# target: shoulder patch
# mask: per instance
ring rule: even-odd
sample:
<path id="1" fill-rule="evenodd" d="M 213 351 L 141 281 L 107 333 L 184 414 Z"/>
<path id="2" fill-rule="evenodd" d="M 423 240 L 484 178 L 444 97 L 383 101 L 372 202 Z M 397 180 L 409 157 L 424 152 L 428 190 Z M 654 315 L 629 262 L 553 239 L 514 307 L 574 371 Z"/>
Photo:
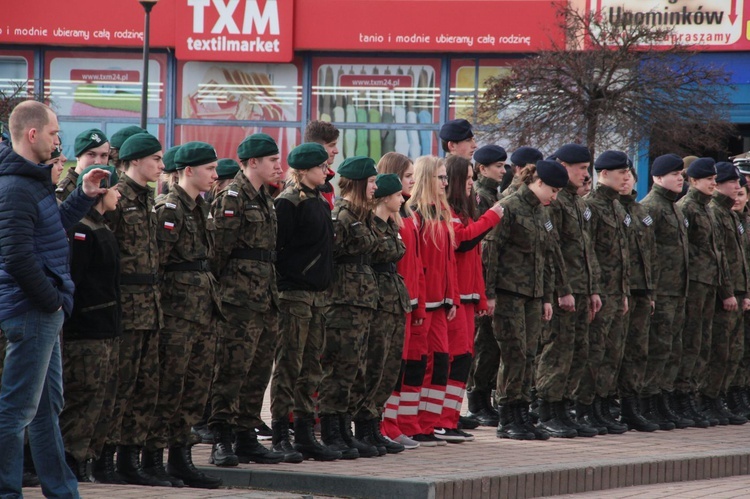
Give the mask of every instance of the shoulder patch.
<path id="1" fill-rule="evenodd" d="M 167 202 L 164 204 L 165 208 L 174 210 L 175 208 L 176 210 L 176 204 L 168 202 Z"/>
<path id="2" fill-rule="evenodd" d="M 238 192 L 233 190 L 228 190 L 227 192 L 227 196 L 233 197 L 237 197 L 238 196 Z"/>
<path id="3" fill-rule="evenodd" d="M 647 226 L 651 226 L 653 223 L 653 219 L 649 216 L 651 215 L 646 215 L 646 217 L 642 219 L 642 222 Z"/>
<path id="4" fill-rule="evenodd" d="M 234 217 L 235 212 L 233 211 L 235 210 L 224 210 L 223 215 L 224 217 L 229 218 Z"/>
<path id="5" fill-rule="evenodd" d="M 549 232 L 551 232 L 553 228 L 553 224 L 552 224 L 551 220 L 548 219 L 544 224 L 545 229 Z"/>
<path id="6" fill-rule="evenodd" d="M 164 224 L 164 229 L 171 231 L 173 230 L 175 225 L 173 222 L 165 221 Z"/>
<path id="7" fill-rule="evenodd" d="M 84 233 L 75 232 L 74 235 L 74 239 L 80 241 L 85 241 L 86 239 L 86 234 Z"/>
<path id="8" fill-rule="evenodd" d="M 630 226 L 632 220 L 630 214 L 626 214 L 624 221 L 625 226 L 628 227 Z"/>

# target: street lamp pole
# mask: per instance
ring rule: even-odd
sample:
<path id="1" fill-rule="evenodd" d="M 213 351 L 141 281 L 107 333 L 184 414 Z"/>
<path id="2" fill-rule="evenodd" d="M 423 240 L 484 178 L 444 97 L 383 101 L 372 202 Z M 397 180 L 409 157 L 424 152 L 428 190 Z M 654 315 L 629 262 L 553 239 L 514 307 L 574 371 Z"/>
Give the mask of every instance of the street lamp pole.
<path id="1" fill-rule="evenodd" d="M 145 131 L 147 128 L 147 117 L 148 95 L 149 66 L 150 22 L 150 12 L 158 0 L 138 0 L 143 7 L 145 12 L 145 25 L 144 30 L 143 53 L 142 89 L 141 100 L 141 121 L 140 125 Z"/>

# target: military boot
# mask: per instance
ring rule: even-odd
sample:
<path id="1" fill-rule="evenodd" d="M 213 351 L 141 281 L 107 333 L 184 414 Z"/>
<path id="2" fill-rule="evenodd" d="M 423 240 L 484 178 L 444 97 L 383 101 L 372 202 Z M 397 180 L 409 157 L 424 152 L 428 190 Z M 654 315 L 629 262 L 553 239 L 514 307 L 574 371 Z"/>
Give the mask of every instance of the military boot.
<path id="1" fill-rule="evenodd" d="M 579 424 L 585 426 L 595 429 L 598 435 L 606 435 L 608 431 L 606 424 L 597 418 L 594 409 L 593 404 L 584 404 L 580 402 L 576 402 L 576 419 Z"/>
<path id="2" fill-rule="evenodd" d="M 289 421 L 286 417 L 279 420 L 272 420 L 272 446 L 273 450 L 284 455 L 283 463 L 301 463 L 304 459 L 302 454 L 295 449 L 290 440 L 289 433 Z"/>
<path id="3" fill-rule="evenodd" d="M 304 459 L 311 459 L 319 461 L 331 461 L 340 459 L 344 459 L 342 452 L 327 445 L 321 444 L 316 438 L 313 429 L 313 421 L 312 417 L 306 417 L 296 417 L 294 423 L 294 449 L 300 453 Z M 341 441 L 339 446 L 349 452 L 349 456 L 345 459 L 357 459 L 358 453 L 352 453 L 348 447 Z M 324 417 L 321 417 L 321 421 L 323 437 L 326 431 L 334 431 L 328 428 L 324 422 Z M 335 421 L 335 428 L 338 429 L 338 420 L 334 415 Z M 329 442 L 338 440 L 332 436 Z"/>
<path id="4" fill-rule="evenodd" d="M 560 418 L 557 413 L 555 406 L 556 402 L 551 403 L 543 399 L 539 399 L 538 404 L 538 411 L 540 420 L 539 427 L 545 430 L 550 436 L 560 438 L 575 438 L 578 434 L 576 430 L 567 426 Z"/>
<path id="5" fill-rule="evenodd" d="M 700 428 L 706 428 L 710 427 L 710 421 L 702 414 L 697 409 L 693 397 L 690 393 L 682 392 L 674 392 L 670 394 L 671 400 L 671 406 L 679 411 L 679 413 L 689 419 L 694 421 L 694 426 Z"/>
<path id="6" fill-rule="evenodd" d="M 490 392 L 475 389 L 467 392 L 468 415 L 478 420 L 482 426 L 487 426 L 496 427 L 499 422 L 499 416 L 492 406 L 490 399 L 491 395 Z"/>
<path id="7" fill-rule="evenodd" d="M 321 438 L 323 442 L 330 450 L 339 452 L 341 455 L 341 459 L 356 459 L 360 456 L 358 450 L 346 444 L 341 434 L 341 425 L 337 414 L 320 415 L 321 429 Z M 295 423 L 295 441 L 297 440 L 296 433 L 296 420 Z"/>
<path id="8" fill-rule="evenodd" d="M 67 465 L 71 470 L 79 483 L 92 483 L 95 481 L 91 475 L 90 470 L 89 461 L 78 462 L 71 454 L 66 452 L 65 455 Z"/>
<path id="9" fill-rule="evenodd" d="M 166 467 L 166 471 L 170 476 L 178 478 L 182 480 L 186 486 L 195 488 L 212 489 L 216 489 L 222 485 L 222 479 L 203 473 L 196 468 L 192 460 L 192 446 L 173 446 L 169 448 L 168 462 Z"/>
<path id="10" fill-rule="evenodd" d="M 658 395 L 648 396 L 642 398 L 641 401 L 643 409 L 643 416 L 649 421 L 658 425 L 660 430 L 666 431 L 670 431 L 676 428 L 675 424 L 664 418 L 658 410 L 656 399 Z"/>
<path id="11" fill-rule="evenodd" d="M 681 429 L 687 428 L 695 425 L 694 421 L 684 417 L 674 411 L 670 404 L 670 400 L 668 392 L 663 392 L 655 396 L 657 411 L 667 420 L 672 422 L 676 428 Z"/>
<path id="12" fill-rule="evenodd" d="M 375 457 L 381 455 L 378 449 L 374 446 L 361 441 L 353 436 L 351 425 L 352 421 L 351 415 L 347 414 L 339 415 L 339 420 L 341 436 L 348 447 L 357 449 L 359 456 L 364 458 Z"/>
<path id="13" fill-rule="evenodd" d="M 542 427 L 537 427 L 532 421 L 532 419 L 529 413 L 529 405 L 524 402 L 518 404 L 514 407 L 515 417 L 523 426 L 526 430 L 534 434 L 536 440 L 548 440 L 550 437 L 550 433 L 546 431 L 546 429 Z"/>
<path id="14" fill-rule="evenodd" d="M 213 464 L 217 466 L 226 467 L 233 467 L 239 465 L 239 460 L 233 449 L 233 433 L 231 428 L 227 423 L 212 426 L 212 431 L 214 435 L 214 442 L 209 460 L 209 464 Z"/>
<path id="15" fill-rule="evenodd" d="M 372 427 L 371 420 L 365 420 L 363 421 L 354 421 L 354 438 L 358 440 L 363 444 L 375 447 L 381 457 L 387 453 L 386 447 L 381 442 L 377 441 L 372 431 Z"/>
<path id="16" fill-rule="evenodd" d="M 726 397 L 728 408 L 733 414 L 743 416 L 749 413 L 750 409 L 746 407 L 742 396 L 742 390 L 738 387 L 734 387 L 729 390 Z"/>
<path id="17" fill-rule="evenodd" d="M 500 405 L 499 417 L 500 415 L 499 425 L 496 432 L 497 438 L 506 438 L 518 440 L 536 440 L 535 434 L 525 429 L 523 422 L 516 419 L 515 407 L 515 403 L 509 403 Z"/>
<path id="18" fill-rule="evenodd" d="M 659 425 L 651 422 L 642 415 L 638 398 L 634 397 L 623 397 L 621 400 L 621 420 L 632 429 L 642 432 L 652 432 L 659 429 Z"/>
<path id="19" fill-rule="evenodd" d="M 120 477 L 115 468 L 114 458 L 116 447 L 111 444 L 106 444 L 103 448 L 99 458 L 93 462 L 92 471 L 92 475 L 96 482 L 101 483 L 123 485 L 127 483 Z"/>
<path id="20" fill-rule="evenodd" d="M 369 420 L 372 427 L 372 433 L 374 438 L 380 445 L 384 446 L 388 454 L 396 454 L 405 450 L 405 446 L 400 443 L 394 441 L 382 435 L 380 425 L 380 418 L 374 418 Z"/>
<path id="21" fill-rule="evenodd" d="M 730 425 L 742 425 L 747 423 L 748 419 L 744 416 L 736 414 L 727 407 L 726 399 L 725 397 L 721 397 L 716 400 L 716 406 L 717 412 L 723 416 L 727 419 Z"/>
<path id="22" fill-rule="evenodd" d="M 284 454 L 270 450 L 258 441 L 258 436 L 254 429 L 235 432 L 235 441 L 233 449 L 236 456 L 240 463 L 246 463 L 253 462 L 261 464 L 276 464 L 284 461 Z"/>
<path id="23" fill-rule="evenodd" d="M 568 408 L 568 400 L 562 400 L 552 404 L 552 410 L 557 417 L 563 424 L 577 432 L 577 436 L 590 438 L 601 434 L 598 428 L 585 424 L 583 420 L 580 421 L 571 417 L 571 414 Z"/>
<path id="24" fill-rule="evenodd" d="M 162 480 L 144 471 L 140 461 L 141 447 L 137 446 L 124 446 L 120 445 L 117 451 L 117 470 L 120 475 L 127 483 L 135 485 L 140 485 L 170 487 L 172 486 L 171 482 L 167 480 Z"/>
<path id="25" fill-rule="evenodd" d="M 711 419 L 718 421 L 718 425 L 725 426 L 729 424 L 728 418 L 721 412 L 717 408 L 720 404 L 719 398 L 713 398 L 705 396 L 703 398 L 704 409 L 702 412 L 705 416 Z"/>
<path id="26" fill-rule="evenodd" d="M 611 412 L 610 399 L 596 396 L 594 402 L 593 407 L 595 415 L 595 418 L 605 424 L 608 434 L 623 434 L 629 430 L 628 426 L 615 420 Z"/>
<path id="27" fill-rule="evenodd" d="M 172 487 L 182 487 L 186 484 L 180 479 L 169 475 L 165 468 L 163 459 L 164 449 L 152 449 L 144 448 L 142 455 L 142 466 L 145 472 L 159 480 L 168 481 L 172 484 Z"/>

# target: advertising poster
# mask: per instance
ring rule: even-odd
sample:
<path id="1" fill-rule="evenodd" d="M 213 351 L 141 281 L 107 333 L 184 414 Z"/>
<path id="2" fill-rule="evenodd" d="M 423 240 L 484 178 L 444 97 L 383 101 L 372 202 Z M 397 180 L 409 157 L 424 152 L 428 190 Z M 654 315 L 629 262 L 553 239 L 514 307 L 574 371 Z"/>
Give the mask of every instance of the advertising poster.
<path id="1" fill-rule="evenodd" d="M 475 105 L 485 90 L 485 83 L 489 78 L 510 75 L 510 62 L 506 63 L 502 61 L 492 61 L 480 62 L 478 68 L 474 59 L 460 61 L 452 61 L 452 68 L 451 93 L 449 108 L 450 119 L 462 118 L 474 122 L 476 118 L 475 113 Z"/>

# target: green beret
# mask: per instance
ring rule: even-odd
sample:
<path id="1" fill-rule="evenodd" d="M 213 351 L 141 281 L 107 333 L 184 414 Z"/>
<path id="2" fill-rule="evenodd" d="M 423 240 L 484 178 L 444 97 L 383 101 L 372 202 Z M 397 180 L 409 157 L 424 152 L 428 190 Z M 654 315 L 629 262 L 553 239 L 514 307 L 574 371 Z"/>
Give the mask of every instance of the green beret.
<path id="1" fill-rule="evenodd" d="M 128 161 L 146 157 L 156 153 L 162 150 L 162 146 L 158 139 L 149 133 L 144 132 L 133 135 L 125 140 L 119 151 L 119 159 L 123 161 Z"/>
<path id="2" fill-rule="evenodd" d="M 181 145 L 174 157 L 174 161 L 176 170 L 180 170 L 190 166 L 198 166 L 208 164 L 217 161 L 218 157 L 215 148 L 211 145 L 205 142 L 197 141 L 193 141 Z"/>
<path id="3" fill-rule="evenodd" d="M 56 146 L 54 151 L 52 152 L 51 159 L 55 159 L 61 156 L 62 152 L 62 143 L 60 140 L 60 143 Z"/>
<path id="4" fill-rule="evenodd" d="M 81 133 L 75 138 L 74 145 L 74 152 L 76 157 L 78 157 L 85 152 L 89 150 L 100 146 L 108 142 L 108 139 L 102 131 L 98 129 L 92 128 Z"/>
<path id="5" fill-rule="evenodd" d="M 288 165 L 292 168 L 300 170 L 305 170 L 320 166 L 328 160 L 329 155 L 325 148 L 320 143 L 304 143 L 294 148 L 289 154 L 287 160 Z"/>
<path id="6" fill-rule="evenodd" d="M 402 192 L 402 184 L 397 174 L 391 173 L 386 174 L 378 174 L 376 177 L 376 182 L 377 188 L 374 194 L 374 198 L 382 198 L 398 192 Z"/>
<path id="7" fill-rule="evenodd" d="M 162 159 L 165 166 L 163 173 L 172 173 L 176 171 L 175 156 L 177 152 L 181 146 L 174 146 L 165 152 Z"/>
<path id="8" fill-rule="evenodd" d="M 138 126 L 132 125 L 119 130 L 112 135 L 110 139 L 110 147 L 115 149 L 119 149 L 127 138 L 138 133 L 147 133 L 147 131 Z"/>
<path id="9" fill-rule="evenodd" d="M 263 133 L 257 133 L 246 137 L 238 147 L 237 152 L 238 158 L 242 161 L 253 158 L 260 158 L 273 155 L 278 154 L 279 150 L 278 146 L 272 137 Z"/>
<path id="10" fill-rule="evenodd" d="M 84 177 L 87 173 L 94 169 L 101 169 L 105 170 L 109 172 L 109 179 L 103 179 L 100 184 L 100 187 L 104 187 L 108 188 L 113 186 L 117 184 L 119 179 L 116 168 L 112 166 L 106 165 L 95 164 L 85 168 L 79 176 L 77 180 L 77 185 L 82 185 Z"/>
<path id="11" fill-rule="evenodd" d="M 218 180 L 225 180 L 234 178 L 239 171 L 240 167 L 239 163 L 232 159 L 225 158 L 218 161 L 218 165 L 216 171 L 218 176 Z"/>
<path id="12" fill-rule="evenodd" d="M 354 156 L 345 159 L 338 167 L 337 171 L 340 176 L 352 180 L 361 180 L 377 175 L 375 161 L 371 158 L 364 156 Z"/>

